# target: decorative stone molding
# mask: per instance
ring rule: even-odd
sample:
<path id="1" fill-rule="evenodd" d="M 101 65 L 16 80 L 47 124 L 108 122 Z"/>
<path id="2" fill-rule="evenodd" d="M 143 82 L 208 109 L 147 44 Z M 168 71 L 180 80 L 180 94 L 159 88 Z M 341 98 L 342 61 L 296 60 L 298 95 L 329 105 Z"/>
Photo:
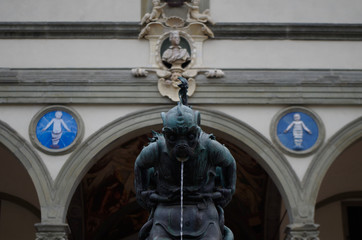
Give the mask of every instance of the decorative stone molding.
<path id="1" fill-rule="evenodd" d="M 318 70 L 300 69 L 295 70 L 285 69 L 274 70 L 256 69 L 224 69 L 225 75 L 221 81 L 212 80 L 206 77 L 206 71 L 196 71 L 189 69 L 183 72 L 197 81 L 197 94 L 188 100 L 190 104 L 268 104 L 323 105 L 335 105 L 339 106 L 348 105 L 361 106 L 362 82 L 362 70 L 353 70 L 323 69 Z M 131 74 L 132 69 L 0 69 L 0 104 L 131 104 L 144 104 L 148 105 L 161 104 L 170 104 L 169 99 L 160 97 L 157 86 L 158 82 L 158 75 L 167 77 L 168 71 L 154 68 L 143 68 L 143 70 L 133 70 L 144 77 L 136 77 Z M 195 72 L 202 73 L 194 77 Z"/>
<path id="2" fill-rule="evenodd" d="M 193 22 L 184 28 L 184 19 L 176 17 L 169 17 L 164 24 L 157 22 L 151 22 L 142 30 L 139 37 L 148 39 L 150 43 L 150 64 L 155 69 L 150 69 L 140 70 L 143 68 L 133 69 L 132 72 L 136 77 L 141 77 L 145 76 L 150 72 L 155 72 L 159 78 L 158 87 L 160 94 L 168 97 L 174 101 L 178 101 L 178 86 L 179 82 L 178 77 L 182 76 L 188 79 L 189 83 L 189 88 L 188 95 L 192 96 L 196 88 L 196 83 L 195 78 L 199 72 L 206 72 L 206 76 L 211 77 L 223 77 L 222 71 L 217 69 L 212 71 L 200 68 L 202 65 L 202 42 L 209 37 L 213 37 L 213 33 L 204 23 Z M 176 33 L 178 40 L 171 40 Z M 179 49 L 177 54 L 172 53 L 174 49 Z"/>
<path id="3" fill-rule="evenodd" d="M 319 23 L 225 23 L 216 23 L 211 29 L 215 34 L 215 39 L 251 40 L 302 40 L 325 41 L 362 41 L 362 24 L 341 24 Z"/>
<path id="4" fill-rule="evenodd" d="M 200 5 L 200 0 L 191 0 L 191 3 L 189 3 L 185 1 L 185 4 L 188 8 L 187 20 L 185 21 L 192 22 L 201 22 L 206 23 L 208 22 L 212 24 L 215 24 L 211 17 L 211 15 L 209 9 L 207 9 L 202 12 L 200 12 L 199 3 Z"/>
<path id="5" fill-rule="evenodd" d="M 67 234 L 60 232 L 47 232 L 45 233 L 36 233 L 36 240 L 66 240 L 68 239 Z"/>
<path id="6" fill-rule="evenodd" d="M 68 235 L 70 232 L 69 228 L 67 224 L 60 224 L 56 225 L 50 224 L 46 224 L 38 223 L 40 224 L 35 224 L 36 231 L 36 236 L 35 240 L 68 240 Z"/>
<path id="7" fill-rule="evenodd" d="M 215 39 L 256 40 L 303 40 L 326 41 L 362 41 L 362 24 L 337 24 L 315 23 L 217 23 L 209 27 L 215 35 Z M 0 39 L 137 39 L 140 32 L 140 22 L 0 22 Z"/>
<path id="8" fill-rule="evenodd" d="M 286 231 L 285 231 L 287 235 L 285 239 L 286 240 L 319 240 L 319 225 L 317 224 L 291 224 L 286 227 Z"/>
<path id="9" fill-rule="evenodd" d="M 188 80 L 188 96 L 192 96 L 196 88 L 196 76 L 203 71 L 207 77 L 224 77 L 223 71 L 217 69 L 213 70 L 203 69 L 202 60 L 203 42 L 207 39 L 215 36 L 206 23 L 213 23 L 208 9 L 200 13 L 199 4 L 199 0 L 193 0 L 189 3 L 184 1 L 173 1 L 173 2 L 157 0 L 152 0 L 153 8 L 150 13 L 146 13 L 141 20 L 141 25 L 145 25 L 140 32 L 139 37 L 149 40 L 150 52 L 150 64 L 154 69 L 143 69 L 141 68 L 133 69 L 132 72 L 135 77 L 145 77 L 150 72 L 155 72 L 159 78 L 158 83 L 158 89 L 161 95 L 169 97 L 172 101 L 178 101 L 178 84 L 180 84 L 178 77 L 182 76 Z"/>
<path id="10" fill-rule="evenodd" d="M 285 69 L 274 70 L 256 69 L 251 70 L 239 69 L 226 69 L 221 82 L 205 77 L 205 72 L 199 71 L 200 74 L 193 78 L 197 81 L 197 93 L 189 100 L 190 104 L 268 104 L 323 105 L 350 105 L 357 106 L 361 105 L 362 83 L 362 70 L 354 70 L 323 69 L 317 70 L 299 69 L 295 70 Z M 0 85 L 1 91 L 0 104 L 131 104 L 144 104 L 148 105 L 161 104 L 170 104 L 169 99 L 160 97 L 157 87 L 158 79 L 157 75 L 165 74 L 167 77 L 167 71 L 154 68 L 144 68 L 143 77 L 132 76 L 131 69 L 0 69 Z M 189 69 L 183 73 L 188 74 L 194 73 Z"/>

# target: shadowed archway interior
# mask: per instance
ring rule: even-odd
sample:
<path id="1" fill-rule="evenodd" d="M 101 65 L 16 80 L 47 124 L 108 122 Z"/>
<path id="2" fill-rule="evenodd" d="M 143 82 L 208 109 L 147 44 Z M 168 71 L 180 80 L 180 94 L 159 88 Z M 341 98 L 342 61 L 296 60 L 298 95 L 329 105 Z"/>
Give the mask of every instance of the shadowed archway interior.
<path id="1" fill-rule="evenodd" d="M 122 142 L 102 156 L 92 168 L 88 171 L 74 194 L 68 210 L 67 218 L 72 234 L 70 239 L 75 240 L 94 239 L 111 240 L 109 239 L 126 240 L 137 239 L 138 232 L 148 217 L 148 212 L 144 210 L 137 204 L 135 196 L 133 168 L 135 160 L 143 146 L 147 145 L 152 135 L 150 133 L 135 137 L 127 142 Z M 225 136 L 220 137 L 216 134 L 217 140 L 227 146 L 237 162 L 237 181 L 236 192 L 231 202 L 225 209 L 225 217 L 226 225 L 230 227 L 235 235 L 235 239 L 266 240 L 278 239 L 277 235 L 279 227 L 281 198 L 277 189 L 267 174 L 255 160 L 238 146 L 235 141 L 227 141 Z M 274 207 L 270 208 L 272 202 Z"/>
<path id="2" fill-rule="evenodd" d="M 41 221 L 40 206 L 36 190 L 30 176 L 25 168 L 22 164 L 10 150 L 1 143 L 0 144 L 0 166 L 1 164 L 0 173 L 0 239 L 29 239 L 29 236 L 35 236 L 35 231 L 34 224 L 35 224 Z"/>

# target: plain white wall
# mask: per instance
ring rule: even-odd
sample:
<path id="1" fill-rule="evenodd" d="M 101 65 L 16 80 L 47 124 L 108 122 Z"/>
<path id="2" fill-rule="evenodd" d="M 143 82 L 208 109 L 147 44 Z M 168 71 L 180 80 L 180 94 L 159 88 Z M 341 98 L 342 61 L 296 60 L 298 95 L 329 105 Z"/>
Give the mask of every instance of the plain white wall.
<path id="1" fill-rule="evenodd" d="M 260 68 L 264 69 L 273 68 L 293 69 L 297 68 L 318 69 L 360 69 L 362 65 L 362 41 L 330 41 L 326 42 L 314 41 L 257 41 L 209 40 L 204 43 L 203 52 L 203 67 L 212 68 Z M 151 67 L 149 44 L 147 40 L 118 40 L 114 39 L 100 40 L 64 40 L 0 40 L 0 67 L 9 68 L 128 68 Z"/>
<path id="2" fill-rule="evenodd" d="M 362 23 L 362 2 L 359 0 L 280 0 L 225 0 L 210 0 L 210 7 L 212 16 L 216 22 L 271 22 L 318 23 Z"/>
<path id="3" fill-rule="evenodd" d="M 84 40 L 79 39 L 75 40 L 0 40 L 0 50 L 1 54 L 0 61 L 0 67 L 11 68 L 114 68 L 143 67 L 149 65 L 149 52 L 148 41 L 110 39 L 106 40 Z"/>
<path id="4" fill-rule="evenodd" d="M 313 69 L 324 68 L 328 69 L 332 68 L 349 69 L 358 69 L 362 67 L 362 42 L 357 41 L 353 42 L 345 41 L 299 41 L 277 40 L 272 41 L 262 40 L 225 40 L 211 41 L 205 41 L 203 55 L 204 53 L 204 66 L 208 67 L 219 68 L 282 68 L 286 69 L 295 68 L 302 68 Z"/>
<path id="5" fill-rule="evenodd" d="M 247 0 L 210 0 L 210 7 L 212 16 L 216 22 L 294 22 L 298 23 L 305 22 L 330 23 L 358 23 L 362 22 L 362 3 L 358 0 L 293 0 Z M 139 21 L 141 17 L 141 0 L 106 0 L 102 1 L 94 0 L 30 0 L 2 0 L 0 3 L 0 21 Z"/>
<path id="6" fill-rule="evenodd" d="M 0 21 L 38 21 L 42 22 L 63 21 L 139 21 L 141 12 L 141 0 L 105 0 L 101 1 L 97 0 L 0 0 Z"/>

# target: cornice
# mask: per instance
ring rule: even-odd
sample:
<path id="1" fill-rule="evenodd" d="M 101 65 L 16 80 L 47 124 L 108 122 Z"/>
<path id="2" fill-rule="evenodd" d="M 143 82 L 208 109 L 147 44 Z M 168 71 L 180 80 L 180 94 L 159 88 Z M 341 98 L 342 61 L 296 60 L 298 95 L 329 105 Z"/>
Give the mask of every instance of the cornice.
<path id="1" fill-rule="evenodd" d="M 335 41 L 362 41 L 362 24 L 340 24 L 318 23 L 218 23 L 210 27 L 215 35 L 215 39 L 264 40 L 312 40 Z M 137 39 L 141 29 L 140 22 L 0 22 L 0 39 Z"/>
<path id="2" fill-rule="evenodd" d="M 0 39 L 137 39 L 141 28 L 140 24 L 137 22 L 0 22 Z"/>
<path id="3" fill-rule="evenodd" d="M 241 39 L 260 40 L 308 40 L 339 41 L 343 40 L 354 41 L 362 41 L 362 24 L 340 24 L 318 23 L 219 23 L 212 27 L 212 29 L 215 33 L 216 39 L 236 39 L 243 40 Z"/>
<path id="4" fill-rule="evenodd" d="M 190 104 L 196 105 L 201 104 L 292 104 L 301 105 L 305 104 L 314 105 L 362 105 L 362 70 L 319 70 L 287 69 L 273 70 L 257 69 L 253 70 L 241 69 L 224 69 L 225 77 L 221 78 L 207 78 L 203 75 L 196 78 L 197 86 L 196 92 L 189 100 Z M 0 69 L 0 104 L 35 104 L 39 103 L 58 104 L 68 104 L 72 103 L 85 104 L 172 104 L 169 99 L 161 96 L 157 88 L 157 76 L 151 74 L 147 77 L 134 77 L 131 73 L 131 69 Z"/>

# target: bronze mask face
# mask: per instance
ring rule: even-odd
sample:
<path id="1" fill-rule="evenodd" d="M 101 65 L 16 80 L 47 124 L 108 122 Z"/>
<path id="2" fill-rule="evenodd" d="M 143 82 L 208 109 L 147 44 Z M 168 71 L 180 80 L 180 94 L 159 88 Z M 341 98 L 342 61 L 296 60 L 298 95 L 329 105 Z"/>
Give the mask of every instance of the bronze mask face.
<path id="1" fill-rule="evenodd" d="M 162 113 L 162 117 L 164 125 L 163 130 L 163 134 L 165 138 L 169 154 L 174 158 L 181 162 L 186 161 L 194 156 L 194 151 L 198 145 L 198 139 L 200 134 L 199 121 L 199 111 L 194 111 L 190 108 L 179 103 L 179 105 L 175 107 L 165 114 L 166 113 Z"/>

